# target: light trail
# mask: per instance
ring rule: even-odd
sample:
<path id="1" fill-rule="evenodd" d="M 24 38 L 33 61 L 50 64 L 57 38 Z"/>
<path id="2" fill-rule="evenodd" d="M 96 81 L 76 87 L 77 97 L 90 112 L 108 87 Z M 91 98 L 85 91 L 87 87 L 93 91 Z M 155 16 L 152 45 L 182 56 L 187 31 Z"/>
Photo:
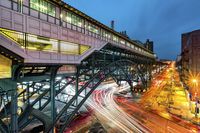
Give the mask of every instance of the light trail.
<path id="1" fill-rule="evenodd" d="M 105 117 L 108 122 L 106 122 L 111 124 L 109 125 L 111 128 L 120 130 L 122 132 L 128 132 L 126 133 L 136 132 L 140 133 L 144 132 L 148 132 L 148 130 L 147 130 L 138 123 L 137 122 L 135 119 L 128 115 L 115 103 L 114 98 L 114 94 L 118 89 L 116 85 L 111 88 L 113 89 L 102 87 L 94 93 L 93 92 L 93 96 L 89 99 L 87 100 L 87 104 L 95 110 L 98 115 L 96 116 L 100 116 Z M 113 127 L 111 127 L 112 124 Z M 114 127 L 113 125 L 114 123 Z"/>

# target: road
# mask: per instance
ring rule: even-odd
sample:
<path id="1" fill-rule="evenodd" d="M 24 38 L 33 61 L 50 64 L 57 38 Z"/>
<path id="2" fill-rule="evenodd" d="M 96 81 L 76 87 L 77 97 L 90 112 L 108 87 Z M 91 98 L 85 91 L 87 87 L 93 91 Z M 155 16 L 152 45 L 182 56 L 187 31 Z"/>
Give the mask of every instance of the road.
<path id="1" fill-rule="evenodd" d="M 200 132 L 200 127 L 191 123 L 191 122 L 184 119 L 191 117 L 189 113 L 189 105 L 187 97 L 179 79 L 174 63 L 173 63 L 161 73 L 154 77 L 149 91 L 144 94 L 141 98 L 139 103 L 134 102 L 133 100 L 118 96 L 113 95 L 119 91 L 118 87 L 114 85 L 111 87 L 103 87 L 99 90 L 95 91 L 92 97 L 93 99 L 89 102 L 91 107 L 95 110 L 97 118 L 103 123 L 108 132 L 114 132 L 116 128 L 121 129 L 117 132 L 159 132 L 163 133 L 172 132 L 179 133 L 183 132 L 194 133 Z"/>
<path id="2" fill-rule="evenodd" d="M 181 123 L 182 122 L 181 119 L 179 119 L 175 117 L 170 117 L 170 119 L 167 119 L 163 117 L 163 116 L 167 117 L 164 114 L 161 116 L 156 113 L 158 112 L 152 112 L 154 111 L 144 109 L 142 106 L 142 105 L 135 103 L 122 97 L 121 98 L 117 97 L 115 99 L 117 102 L 120 108 L 122 108 L 125 112 L 133 117 L 138 120 L 138 123 L 140 123 L 144 126 L 149 129 L 150 132 L 161 133 L 166 133 L 170 132 L 177 133 L 194 133 L 198 132 L 197 128 L 192 124 L 188 123 Z M 185 126 L 189 126 L 187 128 L 183 126 L 185 125 Z M 181 125 L 178 124 L 183 124 Z"/>
<path id="3" fill-rule="evenodd" d="M 190 130 L 191 131 L 198 132 L 200 128 L 189 121 L 193 121 L 194 114 L 191 114 L 189 101 L 186 93 L 182 85 L 180 80 L 179 75 L 175 67 L 175 63 L 173 62 L 161 73 L 155 77 L 154 78 L 150 87 L 149 91 L 144 94 L 141 99 L 139 105 L 143 105 L 141 106 L 144 110 L 148 110 L 155 113 L 168 120 L 180 125 L 180 126 Z M 174 129 L 178 129 L 177 125 Z"/>
<path id="4" fill-rule="evenodd" d="M 142 132 L 169 133 L 167 132 L 176 133 L 195 133 L 200 132 L 200 127 L 191 123 L 186 119 L 193 117 L 189 110 L 189 105 L 187 97 L 179 79 L 178 74 L 173 63 L 161 73 L 154 77 L 151 84 L 150 89 L 142 95 L 142 96 L 137 103 L 138 99 L 136 100 L 125 94 L 119 94 L 120 91 L 126 92 L 127 88 L 127 84 L 119 88 L 115 83 L 110 83 L 99 85 L 101 86 L 97 88 L 86 102 L 85 106 L 92 109 L 92 116 L 87 113 L 82 115 L 72 123 L 68 131 L 66 132 L 89 132 L 91 125 L 97 122 L 101 124 L 106 131 L 110 133 L 123 133 Z M 73 86 L 72 88 L 67 89 L 74 92 Z"/>
<path id="5" fill-rule="evenodd" d="M 131 117 L 122 110 L 118 105 L 114 99 L 114 94 L 118 89 L 119 88 L 115 85 L 114 85 L 110 88 L 105 88 L 105 86 L 102 87 L 102 89 L 99 89 L 94 92 L 92 96 L 87 102 L 88 105 L 94 109 L 96 117 L 102 124 L 107 131 L 108 132 L 128 132 L 126 133 L 137 132 L 139 133 L 144 132 L 148 132 L 148 130 L 137 122 L 133 117 Z"/>

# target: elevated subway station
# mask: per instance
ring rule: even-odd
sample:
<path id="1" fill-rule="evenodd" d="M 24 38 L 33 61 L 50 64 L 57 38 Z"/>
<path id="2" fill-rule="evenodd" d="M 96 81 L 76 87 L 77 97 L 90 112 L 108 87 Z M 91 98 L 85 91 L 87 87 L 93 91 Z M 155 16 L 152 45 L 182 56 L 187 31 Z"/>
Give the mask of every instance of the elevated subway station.
<path id="1" fill-rule="evenodd" d="M 151 70 L 156 67 L 155 60 L 155 54 L 150 50 L 126 37 L 65 3 L 63 1 L 55 0 L 48 1 L 44 0 L 1 0 L 0 3 L 0 92 L 0 132 L 20 132 L 35 120 L 39 121 L 43 124 L 44 132 L 52 131 L 55 127 L 59 132 L 63 132 L 69 125 L 80 108 L 95 89 L 107 78 L 113 78 L 116 83 L 120 81 L 127 81 L 132 87 L 132 82 L 140 80 L 145 87 L 147 80 L 151 78 Z M 65 88 L 70 85 L 74 87 L 74 94 L 69 93 Z M 59 102 L 63 107 L 58 107 Z"/>

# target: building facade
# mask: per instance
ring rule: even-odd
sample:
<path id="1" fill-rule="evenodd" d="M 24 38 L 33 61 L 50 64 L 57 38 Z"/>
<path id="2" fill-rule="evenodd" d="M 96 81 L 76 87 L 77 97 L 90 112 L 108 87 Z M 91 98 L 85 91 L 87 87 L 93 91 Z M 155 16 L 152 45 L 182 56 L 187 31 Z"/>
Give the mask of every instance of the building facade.
<path id="1" fill-rule="evenodd" d="M 200 30 L 196 30 L 191 32 L 182 34 L 182 38 L 181 55 L 181 61 L 182 73 L 182 77 L 183 81 L 187 84 L 192 84 L 192 78 L 196 78 L 198 81 L 198 85 L 200 81 L 200 45 Z M 189 90 L 193 98 L 196 96 L 200 97 L 200 92 L 198 89 L 198 87 L 190 87 Z"/>

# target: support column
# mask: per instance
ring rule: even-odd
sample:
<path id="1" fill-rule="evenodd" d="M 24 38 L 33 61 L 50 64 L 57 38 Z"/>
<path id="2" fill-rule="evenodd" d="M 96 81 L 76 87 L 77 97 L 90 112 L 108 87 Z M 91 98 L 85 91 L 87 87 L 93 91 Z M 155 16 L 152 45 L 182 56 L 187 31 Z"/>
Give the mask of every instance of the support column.
<path id="1" fill-rule="evenodd" d="M 145 71 L 144 69 L 145 73 L 144 76 L 145 76 L 144 80 L 145 79 L 146 86 L 145 84 L 145 90 L 146 90 L 148 85 L 149 77 L 147 77 L 147 74 L 149 74 L 149 67 L 147 62 L 144 67 Z"/>
<path id="2" fill-rule="evenodd" d="M 17 100 L 18 102 L 17 95 L 17 89 L 14 89 L 11 94 L 11 109 L 10 107 L 11 111 L 11 132 L 14 133 L 18 133 L 18 117 L 17 112 L 18 104 Z M 17 84 L 15 83 L 13 83 L 13 88 L 17 88 Z"/>
<path id="3" fill-rule="evenodd" d="M 150 64 L 152 63 L 148 64 L 148 69 L 147 70 L 148 74 L 148 78 L 146 90 L 147 90 L 150 85 L 152 77 L 152 64 Z"/>
<path id="4" fill-rule="evenodd" d="M 56 97 L 55 93 L 56 95 L 55 86 L 55 80 L 57 72 L 57 71 L 59 67 L 52 67 L 51 70 L 50 85 L 50 91 L 51 105 L 51 114 L 52 122 L 54 122 L 56 118 L 56 113 L 55 100 L 55 95 Z M 52 129 L 52 133 L 54 133 L 54 126 Z"/>
<path id="5" fill-rule="evenodd" d="M 30 90 L 30 86 L 28 82 L 26 92 L 27 94 L 27 98 L 26 96 L 27 99 L 27 103 L 29 107 L 30 104 L 30 98 L 29 97 L 30 93 L 29 95 Z"/>
<path id="6" fill-rule="evenodd" d="M 79 94 L 78 93 L 79 87 L 79 77 L 80 69 L 78 65 L 76 68 L 77 69 L 76 72 L 76 80 L 75 91 L 75 95 Z M 76 100 L 76 105 L 78 105 L 78 97 Z"/>
<path id="7" fill-rule="evenodd" d="M 94 62 L 95 64 L 95 55 L 93 53 L 92 58 L 92 79 L 94 76 L 94 72 L 95 66 Z M 92 80 L 92 86 L 94 86 L 94 80 Z"/>
<path id="8" fill-rule="evenodd" d="M 112 62 L 116 61 L 115 60 L 115 56 L 113 51 L 112 56 Z"/>
<path id="9" fill-rule="evenodd" d="M 106 65 L 106 56 L 105 51 L 103 55 L 104 63 L 104 68 Z"/>
<path id="10" fill-rule="evenodd" d="M 10 90 L 12 90 L 11 93 L 11 109 L 10 107 L 11 113 L 11 122 L 10 124 L 11 128 L 11 132 L 14 133 L 18 133 L 18 117 L 17 113 L 18 105 L 18 97 L 17 88 L 17 84 L 16 80 L 19 78 L 19 74 L 21 69 L 20 69 L 19 65 L 13 65 L 12 68 L 12 81 L 10 83 L 11 87 L 10 85 Z"/>
<path id="11" fill-rule="evenodd" d="M 120 76 L 118 77 L 119 81 L 117 81 L 119 86 L 121 86 L 122 74 L 121 76 L 120 71 L 121 70 L 117 71 L 117 76 Z M 121 52 L 120 53 L 120 61 L 122 59 Z M 113 53 L 113 62 L 115 59 L 115 57 Z"/>

